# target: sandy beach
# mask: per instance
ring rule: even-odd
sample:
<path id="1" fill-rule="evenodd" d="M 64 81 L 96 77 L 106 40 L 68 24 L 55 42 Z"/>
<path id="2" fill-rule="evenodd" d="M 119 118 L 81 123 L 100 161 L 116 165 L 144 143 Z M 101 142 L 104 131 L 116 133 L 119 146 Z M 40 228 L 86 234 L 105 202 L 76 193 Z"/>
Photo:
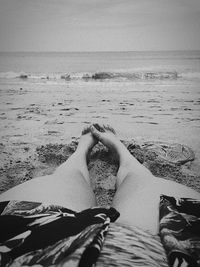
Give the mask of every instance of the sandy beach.
<path id="1" fill-rule="evenodd" d="M 76 0 L 43 0 L 37 1 L 15 0 L 1 0 L 0 5 L 0 194 L 2 194 L 1 211 L 0 266 L 88 266 L 152 266 L 156 267 L 177 266 L 200 266 L 200 221 L 198 195 L 200 189 L 200 0 L 185 1 L 131 0 L 104 1 Z M 80 139 L 82 133 L 88 133 L 88 127 L 95 124 L 101 132 L 113 128 L 116 135 L 130 153 L 112 136 L 100 134 L 93 129 L 93 137 L 105 143 L 110 150 L 99 141 L 95 143 L 90 134 Z M 63 165 L 78 148 L 77 152 L 67 163 Z M 165 180 L 174 181 L 187 187 L 181 186 Z M 23 183 L 23 185 L 11 190 L 10 189 Z M 89 181 L 85 161 L 89 171 Z M 147 168 L 155 177 L 150 174 L 143 166 Z M 138 165 L 135 159 L 144 166 Z"/>
<path id="2" fill-rule="evenodd" d="M 29 80 L 16 79 L 12 81 L 2 80 L 0 93 L 1 105 L 0 117 L 1 129 L 0 135 L 1 163 L 0 169 L 1 175 L 0 187 L 2 192 L 15 185 L 38 176 L 52 173 L 58 165 L 68 158 L 75 149 L 82 129 L 95 122 L 109 124 L 114 127 L 118 135 L 133 155 L 150 169 L 156 176 L 174 180 L 192 187 L 200 191 L 199 173 L 200 167 L 200 123 L 199 119 L 200 99 L 200 92 L 198 86 L 189 81 L 175 80 L 125 81 L 101 80 L 81 81 Z M 112 161 L 112 157 L 101 146 L 94 149 L 89 164 L 91 179 L 100 205 L 105 205 L 109 203 L 115 190 L 117 163 Z M 176 161 L 176 156 L 174 162 L 165 160 L 157 154 L 152 155 L 153 146 L 148 151 L 144 145 L 147 141 L 154 145 L 157 141 L 170 144 L 180 144 L 191 149 L 194 153 L 195 157 L 185 163 Z M 189 155 L 186 150 L 185 159 Z"/>

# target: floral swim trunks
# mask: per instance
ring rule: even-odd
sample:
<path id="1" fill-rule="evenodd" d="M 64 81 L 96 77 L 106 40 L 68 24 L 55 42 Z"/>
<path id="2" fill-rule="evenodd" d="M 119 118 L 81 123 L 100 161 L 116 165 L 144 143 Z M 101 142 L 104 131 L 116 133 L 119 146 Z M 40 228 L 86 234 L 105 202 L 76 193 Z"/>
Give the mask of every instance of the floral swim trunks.
<path id="1" fill-rule="evenodd" d="M 66 261 L 74 260 L 73 252 L 82 248 L 82 255 L 79 261 L 79 266 L 92 266 L 96 261 L 101 249 L 110 222 L 114 222 L 120 215 L 114 208 L 91 208 L 80 212 L 76 212 L 60 206 L 52 205 L 46 205 L 42 203 L 23 201 L 6 201 L 0 203 L 0 256 L 0 266 L 30 266 L 34 265 L 45 266 L 56 265 L 61 264 Z"/>
<path id="2" fill-rule="evenodd" d="M 177 267 L 200 267 L 200 200 L 197 200 L 189 198 L 176 198 L 164 195 L 161 195 L 160 200 L 160 233 L 161 241 L 165 249 L 167 255 L 168 261 L 170 266 Z"/>
<path id="3" fill-rule="evenodd" d="M 119 212 L 112 208 L 91 208 L 80 212 L 76 212 L 60 206 L 34 202 L 22 201 L 6 201 L 0 203 L 0 266 L 5 266 L 9 267 L 18 266 L 70 266 L 87 267 L 94 266 L 97 261 L 103 245 L 105 237 L 109 227 L 110 222 L 115 222 L 119 216 Z M 178 267 L 196 267 L 200 266 L 200 201 L 189 199 L 176 199 L 172 197 L 162 195 L 160 199 L 160 238 L 168 259 L 169 266 Z M 116 256 L 117 251 L 113 251 L 112 257 Z M 133 253 L 138 259 L 137 253 Z"/>

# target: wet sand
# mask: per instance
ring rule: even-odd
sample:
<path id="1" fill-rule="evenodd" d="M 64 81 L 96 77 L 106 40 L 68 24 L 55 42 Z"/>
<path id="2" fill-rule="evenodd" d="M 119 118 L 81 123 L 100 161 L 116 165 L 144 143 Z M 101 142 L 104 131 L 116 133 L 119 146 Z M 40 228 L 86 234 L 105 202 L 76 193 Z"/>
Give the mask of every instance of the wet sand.
<path id="1" fill-rule="evenodd" d="M 57 166 L 69 157 L 76 147 L 78 138 L 83 127 L 87 126 L 91 123 L 96 122 L 112 125 L 116 130 L 120 138 L 124 140 L 130 151 L 140 160 L 147 153 L 142 146 L 147 141 L 158 141 L 183 144 L 191 148 L 195 154 L 195 160 L 184 164 L 175 164 L 155 158 L 142 161 L 154 174 L 186 184 L 200 191 L 199 177 L 200 163 L 200 121 L 199 117 L 200 107 L 200 92 L 197 85 L 171 81 L 161 83 L 163 81 L 146 83 L 92 81 L 79 83 L 75 81 L 55 83 L 51 81 L 37 82 L 19 81 L 1 83 L 0 94 L 1 101 L 0 112 L 0 120 L 1 126 L 0 139 L 1 161 L 0 165 L 1 179 L 1 192 L 17 184 L 41 175 L 52 173 Z M 117 167 L 117 163 L 113 162 L 111 156 L 97 147 L 94 152 L 89 163 L 91 177 L 95 191 L 101 205 L 109 203 L 115 190 L 115 183 Z"/>

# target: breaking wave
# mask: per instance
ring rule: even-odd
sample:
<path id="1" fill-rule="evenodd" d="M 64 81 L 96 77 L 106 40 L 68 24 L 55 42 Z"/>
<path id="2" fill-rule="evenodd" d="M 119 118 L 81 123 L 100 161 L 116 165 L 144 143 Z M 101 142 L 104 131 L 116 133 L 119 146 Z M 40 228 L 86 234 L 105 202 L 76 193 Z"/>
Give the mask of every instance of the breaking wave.
<path id="1" fill-rule="evenodd" d="M 132 81 L 155 80 L 167 80 L 188 79 L 200 79 L 200 72 L 191 72 L 179 73 L 176 71 L 143 71 L 123 72 L 125 71 L 117 72 L 100 72 L 88 73 L 90 72 L 84 73 L 81 72 L 77 73 L 65 73 L 43 74 L 34 74 L 22 72 L 18 73 L 10 71 L 11 72 L 0 72 L 0 79 L 20 79 L 25 80 L 29 79 L 48 80 L 63 80 L 67 81 L 76 80 L 80 80 L 87 81 L 92 80 L 96 81 L 101 80 Z"/>

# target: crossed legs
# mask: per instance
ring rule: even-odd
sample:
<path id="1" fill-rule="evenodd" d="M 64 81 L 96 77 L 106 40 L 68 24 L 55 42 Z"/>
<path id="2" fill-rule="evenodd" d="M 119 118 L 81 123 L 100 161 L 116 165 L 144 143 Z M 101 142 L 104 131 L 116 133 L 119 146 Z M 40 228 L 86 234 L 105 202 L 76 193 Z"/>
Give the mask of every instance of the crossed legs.
<path id="1" fill-rule="evenodd" d="M 116 136 L 110 131 L 104 129 L 104 132 L 100 132 L 93 125 L 88 132 L 82 135 L 78 146 L 76 152 L 51 175 L 36 178 L 17 186 L 7 191 L 0 196 L 0 201 L 11 200 L 21 200 L 51 203 L 60 205 L 78 211 L 91 207 L 96 205 L 95 197 L 90 185 L 89 175 L 87 167 L 87 155 L 94 145 L 99 141 L 108 147 L 118 158 L 120 166 L 117 175 L 117 190 L 113 200 L 113 206 L 119 211 L 121 215 L 118 221 L 129 226 L 137 226 L 154 234 L 158 233 L 158 210 L 160 194 L 164 194 L 177 197 L 188 197 L 200 199 L 200 194 L 193 190 L 187 187 L 174 182 L 155 177 L 151 173 L 148 169 L 147 169 L 134 158 Z"/>

